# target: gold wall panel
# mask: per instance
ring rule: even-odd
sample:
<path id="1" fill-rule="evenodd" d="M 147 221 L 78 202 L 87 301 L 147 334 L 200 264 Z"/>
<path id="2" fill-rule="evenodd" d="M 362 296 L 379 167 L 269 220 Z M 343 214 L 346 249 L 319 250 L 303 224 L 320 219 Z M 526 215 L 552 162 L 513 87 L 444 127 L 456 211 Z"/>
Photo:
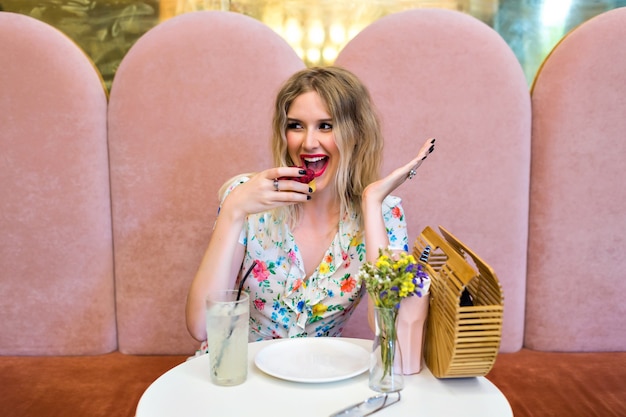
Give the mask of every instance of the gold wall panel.
<path id="1" fill-rule="evenodd" d="M 106 86 L 110 89 L 111 82 L 122 58 L 138 38 L 159 22 L 159 0 L 0 0 L 0 10 L 24 14 L 48 23 L 63 32 L 82 48 L 95 64 L 101 74 Z"/>
<path id="2" fill-rule="evenodd" d="M 542 61 L 563 36 L 573 28 L 596 15 L 614 8 L 626 6 L 626 0 L 343 0 L 39 0 L 0 0 L 0 10 L 25 14 L 48 23 L 62 31 L 77 43 L 93 61 L 109 89 L 121 59 L 140 36 L 159 23 L 178 14 L 201 10 L 225 10 L 242 13 L 264 22 L 287 40 L 309 66 L 331 64 L 335 56 L 347 42 L 368 24 L 388 14 L 412 8 L 444 8 L 459 11 L 473 16 L 495 29 L 509 45 L 519 60 L 530 86 Z"/>

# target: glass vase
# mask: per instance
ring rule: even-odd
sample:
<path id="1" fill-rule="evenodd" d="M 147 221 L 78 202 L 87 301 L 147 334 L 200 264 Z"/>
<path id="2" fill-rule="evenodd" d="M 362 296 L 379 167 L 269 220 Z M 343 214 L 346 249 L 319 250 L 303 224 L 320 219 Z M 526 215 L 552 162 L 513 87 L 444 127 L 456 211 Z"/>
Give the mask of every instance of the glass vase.
<path id="1" fill-rule="evenodd" d="M 374 307 L 375 331 L 376 332 L 373 343 L 370 361 L 369 386 L 372 390 L 384 393 L 401 391 L 404 387 L 404 379 L 402 373 L 402 357 L 397 337 L 397 324 L 398 310 L 393 308 Z"/>

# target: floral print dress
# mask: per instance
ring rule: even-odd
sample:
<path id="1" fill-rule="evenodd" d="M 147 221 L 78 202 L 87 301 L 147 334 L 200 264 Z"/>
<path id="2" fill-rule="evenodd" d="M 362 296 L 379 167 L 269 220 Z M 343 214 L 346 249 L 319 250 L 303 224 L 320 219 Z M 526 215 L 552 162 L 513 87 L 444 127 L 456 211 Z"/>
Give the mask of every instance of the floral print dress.
<path id="1" fill-rule="evenodd" d="M 239 240 L 246 248 L 240 277 L 256 262 L 252 272 L 245 282 L 243 288 L 250 296 L 250 327 L 249 342 L 277 338 L 319 336 L 340 336 L 348 319 L 358 304 L 365 290 L 358 277 L 358 272 L 365 259 L 365 247 L 360 230 L 356 213 L 347 213 L 340 219 L 338 231 L 320 263 L 313 274 L 307 278 L 301 254 L 289 226 L 275 217 L 271 211 L 248 216 Z M 389 195 L 384 201 L 382 209 L 391 249 L 408 250 L 408 239 L 405 220 L 400 198 Z M 228 188 L 225 196 L 237 186 L 247 181 L 248 177 L 241 177 Z"/>

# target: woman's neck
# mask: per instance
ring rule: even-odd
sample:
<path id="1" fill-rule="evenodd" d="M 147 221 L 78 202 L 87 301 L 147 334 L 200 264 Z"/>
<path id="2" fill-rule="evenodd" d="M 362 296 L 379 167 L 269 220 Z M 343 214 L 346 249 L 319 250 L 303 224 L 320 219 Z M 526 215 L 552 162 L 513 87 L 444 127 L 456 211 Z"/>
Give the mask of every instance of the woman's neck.
<path id="1" fill-rule="evenodd" d="M 334 195 L 331 196 L 330 193 L 316 195 L 314 192 L 311 200 L 303 204 L 302 219 L 311 224 L 320 224 L 318 225 L 331 224 L 336 225 L 339 221 L 341 206 L 340 200 Z"/>

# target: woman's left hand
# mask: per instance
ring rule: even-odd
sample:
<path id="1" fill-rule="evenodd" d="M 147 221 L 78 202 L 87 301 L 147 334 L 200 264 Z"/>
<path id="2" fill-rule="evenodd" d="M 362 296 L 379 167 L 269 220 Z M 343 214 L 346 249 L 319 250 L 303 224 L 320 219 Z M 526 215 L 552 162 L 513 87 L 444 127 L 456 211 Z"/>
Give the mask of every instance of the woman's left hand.
<path id="1" fill-rule="evenodd" d="M 408 179 L 412 179 L 416 174 L 419 167 L 422 163 L 435 148 L 435 139 L 430 137 L 422 146 L 416 157 L 406 164 L 394 170 L 390 174 L 383 178 L 370 184 L 365 188 L 363 197 L 369 199 L 382 203 L 385 198 Z"/>

